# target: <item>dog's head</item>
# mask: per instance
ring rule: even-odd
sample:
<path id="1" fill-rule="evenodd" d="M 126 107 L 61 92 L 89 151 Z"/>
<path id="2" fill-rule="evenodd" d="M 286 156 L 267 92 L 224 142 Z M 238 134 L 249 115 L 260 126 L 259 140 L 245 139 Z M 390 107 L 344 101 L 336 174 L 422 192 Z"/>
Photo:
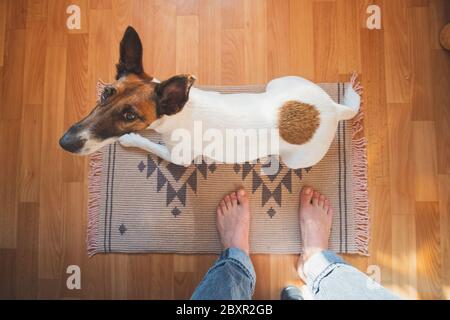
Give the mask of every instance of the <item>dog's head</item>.
<path id="1" fill-rule="evenodd" d="M 195 79 L 192 75 L 178 75 L 159 83 L 154 82 L 152 78 L 144 72 L 142 62 L 142 45 L 138 34 L 132 27 L 128 27 L 120 44 L 120 57 L 119 62 L 116 66 L 117 72 L 115 82 L 105 87 L 98 102 L 89 115 L 68 129 L 59 142 L 61 147 L 70 152 L 82 155 L 86 155 L 94 152 L 104 146 L 117 140 L 121 135 L 142 130 L 148 127 L 152 122 L 165 115 L 169 116 L 180 112 L 189 98 L 189 91 Z"/>

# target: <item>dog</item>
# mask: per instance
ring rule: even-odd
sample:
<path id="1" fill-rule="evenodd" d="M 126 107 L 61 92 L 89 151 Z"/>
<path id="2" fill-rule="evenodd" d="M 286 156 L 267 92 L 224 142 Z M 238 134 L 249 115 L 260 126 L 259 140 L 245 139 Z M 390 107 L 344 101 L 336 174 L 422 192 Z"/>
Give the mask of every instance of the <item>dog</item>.
<path id="1" fill-rule="evenodd" d="M 311 167 L 322 159 L 334 138 L 339 120 L 349 120 L 358 113 L 361 101 L 360 96 L 362 90 L 355 73 L 351 79 L 351 83 L 345 89 L 342 105 L 334 102 L 326 92 L 311 81 L 295 76 L 288 76 L 275 79 L 268 83 L 264 93 L 256 93 L 222 94 L 193 87 L 195 77 L 187 74 L 177 75 L 160 82 L 144 72 L 142 62 L 143 48 L 138 34 L 135 29 L 129 26 L 126 30 L 120 44 L 120 55 L 115 82 L 105 87 L 95 108 L 83 119 L 69 128 L 59 141 L 61 147 L 70 152 L 80 155 L 90 154 L 118 140 L 123 146 L 141 148 L 167 161 L 186 166 L 199 157 L 205 156 L 205 148 L 194 147 L 181 157 L 175 157 L 174 152 L 183 136 L 194 135 L 196 123 L 200 123 L 204 130 L 214 130 L 215 135 L 225 135 L 225 130 L 268 130 L 272 133 L 271 141 L 276 141 L 277 149 L 260 148 L 250 156 L 247 152 L 238 152 L 236 157 L 230 159 L 222 151 L 207 155 L 215 161 L 226 163 L 241 163 L 272 155 L 279 155 L 284 163 L 291 169 Z M 152 129 L 161 134 L 164 144 L 158 144 L 135 133 L 148 128 Z M 252 142 L 243 142 L 243 151 L 253 148 Z"/>

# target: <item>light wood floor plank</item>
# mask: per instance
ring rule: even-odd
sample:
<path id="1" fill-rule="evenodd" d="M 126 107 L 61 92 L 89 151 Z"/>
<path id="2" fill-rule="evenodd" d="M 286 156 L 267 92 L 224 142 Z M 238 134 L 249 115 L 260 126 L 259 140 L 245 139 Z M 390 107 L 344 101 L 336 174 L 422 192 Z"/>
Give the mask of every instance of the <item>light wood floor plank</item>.
<path id="1" fill-rule="evenodd" d="M 70 274 L 64 274 L 66 271 L 68 266 L 73 265 L 80 266 L 82 279 L 83 281 L 84 269 L 83 259 L 86 255 L 85 249 L 86 235 L 77 231 L 83 228 L 87 228 L 87 215 L 86 208 L 79 204 L 86 203 L 87 199 L 85 191 L 85 184 L 82 182 L 64 182 L 62 185 L 62 200 L 64 204 L 62 213 L 64 221 L 63 239 L 64 245 L 62 256 L 63 279 L 67 279 Z M 63 297 L 72 299 L 81 298 L 83 293 L 79 290 L 68 290 L 67 286 L 65 281 L 61 281 L 61 293 Z M 81 284 L 83 289 L 84 282 L 82 282 Z"/>
<path id="2" fill-rule="evenodd" d="M 388 116 L 389 148 L 390 179 L 391 207 L 392 213 L 399 214 L 414 214 L 414 198 L 415 192 L 414 185 L 415 179 L 413 168 L 414 161 L 413 152 L 413 138 L 412 111 L 412 107 L 410 103 L 396 104 L 389 103 L 387 107 L 389 111 Z"/>
<path id="3" fill-rule="evenodd" d="M 434 121 L 413 121 L 412 135 L 413 157 L 413 165 L 415 192 L 415 201 L 438 201 L 437 161 L 436 152 L 436 137 Z"/>
<path id="4" fill-rule="evenodd" d="M 93 1 L 90 1 L 90 9 L 111 9 L 112 7 L 112 0 L 97 0 Z"/>
<path id="5" fill-rule="evenodd" d="M 409 30 L 406 26 L 408 25 L 408 17 L 407 13 L 406 0 L 397 0 L 395 1 L 384 1 L 385 7 L 383 12 L 384 16 L 385 42 L 386 89 L 387 101 L 390 103 L 410 103 L 412 94 L 411 85 L 412 70 L 410 53 L 411 47 Z"/>
<path id="6" fill-rule="evenodd" d="M 407 23 L 411 41 L 412 85 L 413 89 L 412 93 L 413 115 L 413 120 L 434 120 L 434 109 L 429 107 L 433 104 L 433 96 L 428 93 L 432 91 L 431 50 L 432 41 L 430 37 L 430 26 L 429 9 L 426 7 L 410 7 L 407 13 Z"/>
<path id="7" fill-rule="evenodd" d="M 89 39 L 87 34 L 72 34 L 68 36 L 67 59 L 67 69 L 65 95 L 64 130 L 66 130 L 75 123 L 87 115 L 92 106 L 88 102 L 89 93 L 88 82 L 89 84 L 88 65 L 89 57 L 88 53 Z M 87 159 L 80 157 L 74 157 L 67 153 L 62 153 L 62 173 L 64 182 L 77 182 L 82 181 L 86 178 L 84 174 L 85 164 Z"/>
<path id="8" fill-rule="evenodd" d="M 392 221 L 392 284 L 391 289 L 398 293 L 402 297 L 410 299 L 418 299 L 417 280 L 417 273 L 416 234 L 416 221 L 414 213 L 413 211 L 412 214 L 392 214 Z"/>
<path id="9" fill-rule="evenodd" d="M 199 64 L 199 54 L 198 50 L 199 46 L 199 24 L 197 16 L 177 16 L 176 41 L 176 74 L 190 73 L 195 75 L 198 74 Z"/>
<path id="10" fill-rule="evenodd" d="M 394 226 L 392 225 L 391 202 L 391 195 L 389 182 L 387 180 L 383 181 L 379 180 L 371 180 L 370 189 L 370 200 L 371 238 L 369 250 L 371 254 L 368 258 L 368 265 L 374 265 L 379 267 L 381 272 L 381 280 L 383 285 L 390 286 L 392 283 L 392 279 L 394 271 L 392 269 L 393 241 L 392 234 Z"/>
<path id="11" fill-rule="evenodd" d="M 42 134 L 42 125 L 43 109 L 42 104 L 25 104 L 23 107 L 23 115 L 21 125 L 20 139 L 18 147 L 19 149 L 18 164 L 19 170 L 17 179 L 18 185 L 19 201 L 24 202 L 39 202 L 40 192 L 41 168 L 41 156 Z"/>
<path id="12" fill-rule="evenodd" d="M 239 0 L 231 0 L 227 1 L 221 1 L 221 7 L 222 27 L 225 29 L 240 29 L 244 28 L 245 21 L 244 18 L 245 18 L 243 14 L 244 10 L 244 2 Z"/>
<path id="13" fill-rule="evenodd" d="M 62 260 L 63 240 L 61 227 L 64 222 L 62 211 L 63 204 L 61 200 L 62 196 L 62 152 L 58 145 L 58 141 L 63 130 L 65 94 L 66 46 L 48 46 L 46 51 L 45 72 L 44 100 L 42 120 L 42 128 L 40 170 L 41 176 L 39 190 L 40 194 L 39 201 L 40 205 L 39 222 L 39 265 L 39 279 L 59 279 L 62 269 Z"/>
<path id="14" fill-rule="evenodd" d="M 361 71 L 360 36 L 358 31 L 360 18 L 356 0 L 337 0 L 336 5 L 336 35 L 337 49 L 336 56 L 341 58 L 337 62 L 339 74 L 350 74 L 354 71 Z"/>
<path id="15" fill-rule="evenodd" d="M 16 253 L 16 270 L 15 275 L 16 297 L 19 299 L 37 299 L 38 295 L 38 261 L 39 249 L 38 245 L 39 233 L 39 203 L 20 203 L 18 211 L 18 241 Z"/>
<path id="16" fill-rule="evenodd" d="M 290 33 L 290 60 L 293 73 L 301 75 L 306 78 L 311 80 L 315 78 L 314 49 L 313 42 L 314 44 L 313 4 L 313 0 L 309 0 L 305 1 L 301 0 L 290 0 L 290 15 L 289 20 L 291 32 Z"/>
<path id="17" fill-rule="evenodd" d="M 228 85 L 245 84 L 245 72 L 244 67 L 245 55 L 244 46 L 245 38 L 243 29 L 224 29 L 222 32 L 222 39 L 221 52 L 222 62 L 221 83 L 224 85 Z"/>
<path id="18" fill-rule="evenodd" d="M 443 174 L 450 174 L 450 134 L 445 134 L 450 132 L 450 94 L 448 94 L 448 89 L 450 86 L 450 61 L 448 54 L 449 53 L 442 50 L 433 50 L 432 56 L 433 64 L 433 89 L 432 91 L 434 103 L 434 109 L 438 115 L 435 119 L 435 124 L 437 136 L 437 151 L 438 173 Z"/>
<path id="19" fill-rule="evenodd" d="M 66 12 L 67 6 L 65 1 L 55 0 L 47 0 L 48 3 L 47 8 L 47 35 L 48 33 L 47 41 L 47 45 L 60 46 L 67 46 L 67 37 L 68 33 L 66 27 L 66 22 L 67 16 L 60 13 Z"/>
<path id="20" fill-rule="evenodd" d="M 267 0 L 267 36 L 268 46 L 267 50 L 268 64 L 268 77 L 272 79 L 279 76 L 285 75 L 290 73 L 289 57 L 290 53 L 289 45 L 290 35 L 290 30 L 289 26 L 290 20 L 290 6 L 288 1 Z"/>
<path id="21" fill-rule="evenodd" d="M 8 4 L 6 0 L 2 0 L 1 2 L 0 0 L 0 67 L 3 66 L 4 62 L 5 47 L 6 37 L 6 28 L 7 10 L 7 6 Z"/>
<path id="22" fill-rule="evenodd" d="M 188 16 L 193 15 L 197 15 L 198 13 L 199 7 L 198 0 L 180 0 L 176 2 L 177 8 L 177 13 L 176 11 L 177 16 L 184 16 L 184 15 Z"/>
<path id="23" fill-rule="evenodd" d="M 389 144 L 387 130 L 379 130 L 387 127 L 387 113 L 386 92 L 384 83 L 386 78 L 384 64 L 384 30 L 375 30 L 361 29 L 361 42 L 362 83 L 364 87 L 365 96 L 364 101 L 365 123 L 365 131 L 368 141 L 368 146 L 369 180 L 389 178 L 389 154 L 384 150 Z"/>
<path id="24" fill-rule="evenodd" d="M 16 187 L 18 171 L 17 163 L 18 159 L 18 147 L 20 132 L 20 122 L 17 120 L 0 120 L 0 144 L 2 147 L 3 160 L 2 158 L 2 174 L 0 174 L 0 248 L 4 248 L 15 249 L 17 240 L 17 215 L 18 191 Z"/>
<path id="25" fill-rule="evenodd" d="M 257 278 L 262 276 L 267 277 L 271 274 L 271 270 L 270 255 L 257 254 L 259 255 L 252 255 L 251 258 L 254 265 Z M 271 285 L 271 281 L 258 281 L 261 279 L 257 279 L 254 296 L 252 297 L 256 300 L 270 299 Z"/>
<path id="26" fill-rule="evenodd" d="M 222 37 L 220 36 L 222 28 L 221 5 L 220 0 L 199 0 L 198 17 L 199 15 L 199 61 L 202 61 L 199 65 L 198 84 L 204 84 L 217 85 L 221 84 L 221 68 L 222 64 L 221 55 L 221 51 Z"/>
<path id="27" fill-rule="evenodd" d="M 0 281 L 2 284 L 0 287 L 0 299 L 16 299 L 16 293 L 15 276 L 17 267 L 16 262 L 16 249 L 6 249 L 0 248 Z"/>
<path id="28" fill-rule="evenodd" d="M 450 175 L 439 175 L 439 193 L 440 231 L 440 236 L 442 267 L 443 293 L 446 300 L 450 299 Z"/>
<path id="29" fill-rule="evenodd" d="M 322 82 L 329 82 L 336 81 L 338 72 L 337 37 L 337 6 L 335 2 L 314 2 L 313 6 L 314 46 L 314 59 L 315 81 Z M 282 57 L 281 53 L 279 56 Z"/>
<path id="30" fill-rule="evenodd" d="M 6 120 L 9 119 L 20 119 L 22 113 L 24 64 L 25 54 L 25 41 L 26 35 L 24 30 L 15 30 L 9 32 L 6 38 L 6 50 L 3 70 L 2 103 L 0 106 L 0 119 Z"/>
<path id="31" fill-rule="evenodd" d="M 126 26 L 130 25 L 130 21 L 133 21 L 133 25 L 139 32 L 144 50 L 143 57 L 144 55 L 143 61 L 144 71 L 151 75 L 155 75 L 160 76 L 154 71 L 153 56 L 156 51 L 160 52 L 154 40 L 159 36 L 155 23 L 155 5 L 154 1 L 138 0 L 134 0 L 131 7 L 131 11 L 129 14 L 130 0 L 125 0 L 122 7 L 127 7 L 124 14 L 121 12 L 117 12 L 117 17 L 120 17 L 121 22 L 115 26 L 115 30 L 113 34 L 115 45 L 111 46 L 115 59 L 118 60 L 118 50 L 120 41 Z M 165 33 L 161 36 L 167 36 Z M 113 7 L 116 3 L 114 0 Z"/>
<path id="32" fill-rule="evenodd" d="M 245 75 L 245 83 L 251 84 L 266 83 L 267 79 L 267 67 L 268 63 L 267 58 L 268 42 L 266 33 L 259 31 L 267 29 L 267 2 L 264 0 L 244 0 L 246 22 L 244 32 L 244 39 L 245 59 L 244 63 Z"/>
<path id="33" fill-rule="evenodd" d="M 27 0 L 18 0 L 16 1 L 10 1 L 8 4 L 7 27 L 9 29 L 19 30 L 19 29 L 23 30 L 26 28 L 27 10 Z"/>
<path id="34" fill-rule="evenodd" d="M 176 33 L 176 6 L 164 0 L 157 0 L 155 3 L 155 25 L 164 26 L 164 28 L 154 30 L 154 34 L 153 45 L 155 49 L 153 56 L 153 66 L 154 76 L 161 80 L 167 79 L 175 74 L 176 64 L 176 54 L 175 41 L 174 41 Z M 162 50 L 158 49 L 160 48 L 165 48 Z"/>
<path id="35" fill-rule="evenodd" d="M 416 202 L 416 212 L 415 216 L 416 222 L 416 239 L 417 259 L 420 263 L 417 264 L 417 286 L 418 294 L 421 299 L 443 299 L 442 280 L 442 274 L 440 238 L 440 233 L 435 231 L 439 230 L 440 216 L 437 202 Z"/>
<path id="36" fill-rule="evenodd" d="M 270 255 L 270 281 L 270 295 L 266 295 L 266 299 L 279 300 L 282 289 L 290 285 L 300 285 L 301 283 L 297 273 L 297 265 L 298 257 L 294 255 Z"/>

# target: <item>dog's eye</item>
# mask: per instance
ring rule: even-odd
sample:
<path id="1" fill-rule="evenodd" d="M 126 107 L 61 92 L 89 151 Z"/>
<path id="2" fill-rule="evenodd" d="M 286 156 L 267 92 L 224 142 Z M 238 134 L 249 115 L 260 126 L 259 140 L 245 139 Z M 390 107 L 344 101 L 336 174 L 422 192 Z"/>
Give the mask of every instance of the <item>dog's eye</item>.
<path id="1" fill-rule="evenodd" d="M 115 94 L 116 90 L 114 87 L 105 87 L 101 96 L 101 101 L 104 102 L 110 97 Z"/>
<path id="2" fill-rule="evenodd" d="M 123 114 L 124 119 L 127 121 L 134 121 L 136 118 L 137 117 L 135 113 L 128 111 Z"/>

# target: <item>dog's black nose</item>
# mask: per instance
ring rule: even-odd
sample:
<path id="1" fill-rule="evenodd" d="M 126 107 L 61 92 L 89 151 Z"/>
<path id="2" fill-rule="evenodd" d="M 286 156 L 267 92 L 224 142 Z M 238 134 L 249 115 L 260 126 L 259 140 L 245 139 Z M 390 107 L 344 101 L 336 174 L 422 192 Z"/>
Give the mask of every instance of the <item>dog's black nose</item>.
<path id="1" fill-rule="evenodd" d="M 60 146 L 65 150 L 73 153 L 77 153 L 84 145 L 86 141 L 87 140 L 81 139 L 75 135 L 68 132 L 68 133 L 64 134 L 59 141 Z"/>

